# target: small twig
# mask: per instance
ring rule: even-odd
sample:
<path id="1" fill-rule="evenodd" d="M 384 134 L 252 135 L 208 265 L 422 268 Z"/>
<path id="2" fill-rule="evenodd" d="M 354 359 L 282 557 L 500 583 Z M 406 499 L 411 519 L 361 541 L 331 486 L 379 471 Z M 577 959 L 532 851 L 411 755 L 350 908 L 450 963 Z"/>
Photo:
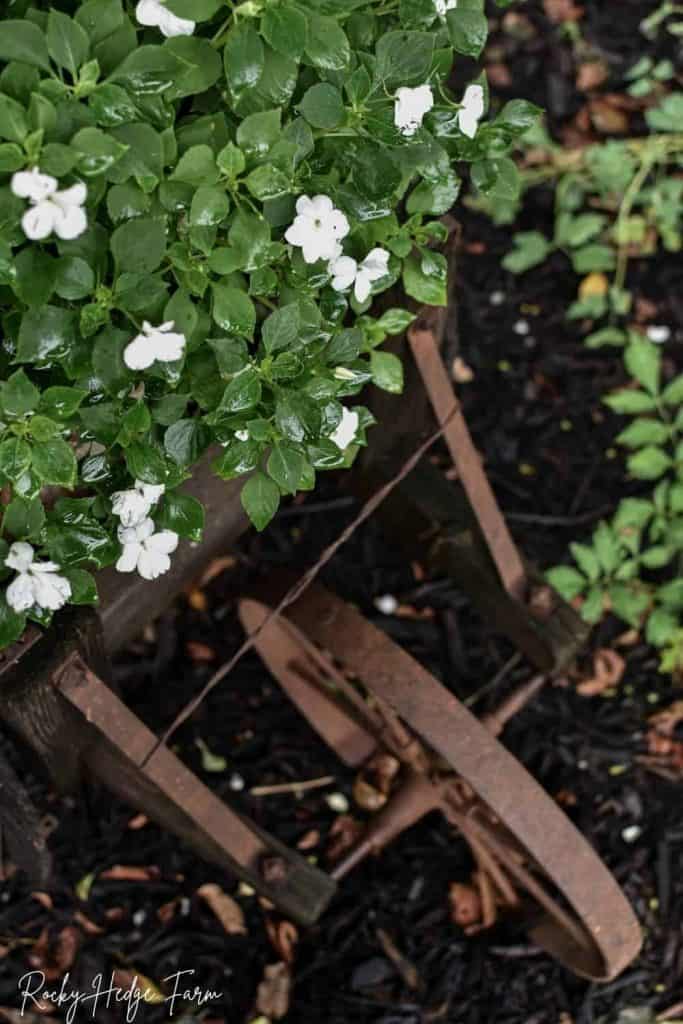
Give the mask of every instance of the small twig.
<path id="1" fill-rule="evenodd" d="M 503 731 L 508 721 L 523 709 L 545 684 L 548 676 L 542 675 L 537 675 L 514 690 L 507 699 L 502 702 L 495 710 L 482 716 L 480 720 L 482 725 L 494 736 L 499 736 Z"/>
<path id="2" fill-rule="evenodd" d="M 328 564 L 338 551 L 355 532 L 377 509 L 393 491 L 412 471 L 426 453 L 443 434 L 449 424 L 461 408 L 456 400 L 449 415 L 445 417 L 441 425 L 407 460 L 394 478 L 372 495 L 355 518 L 323 553 L 317 562 L 305 573 L 266 617 L 258 628 L 248 637 L 229 661 L 214 673 L 202 689 L 178 714 L 166 731 L 155 743 L 139 764 L 143 769 L 162 745 L 167 744 L 174 733 L 194 712 L 208 695 L 232 670 L 245 654 L 252 650 L 263 631 L 276 620 L 285 609 L 295 602 L 315 580 L 322 569 Z"/>
<path id="3" fill-rule="evenodd" d="M 494 677 L 473 694 L 463 701 L 464 705 L 469 708 L 490 692 L 495 689 L 516 666 L 520 662 L 522 657 L 521 653 L 517 651 L 510 657 L 494 676 Z"/>
<path id="4" fill-rule="evenodd" d="M 413 991 L 417 991 L 421 986 L 420 976 L 416 967 L 398 948 L 389 934 L 383 928 L 378 928 L 376 931 L 377 938 L 387 958 L 391 961 L 403 980 L 407 987 Z"/>
<path id="5" fill-rule="evenodd" d="M 311 780 L 253 787 L 249 791 L 251 796 L 260 797 L 293 793 L 300 793 L 325 787 L 335 782 L 335 776 L 326 776 Z"/>

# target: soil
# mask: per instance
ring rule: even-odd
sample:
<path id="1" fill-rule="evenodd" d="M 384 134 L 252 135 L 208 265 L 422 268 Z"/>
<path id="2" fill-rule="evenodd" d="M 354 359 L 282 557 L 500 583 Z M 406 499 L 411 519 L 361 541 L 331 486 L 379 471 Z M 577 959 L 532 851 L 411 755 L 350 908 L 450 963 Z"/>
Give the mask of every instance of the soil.
<path id="1" fill-rule="evenodd" d="M 621 650 L 628 668 L 616 692 L 588 699 L 570 685 L 550 685 L 506 727 L 504 743 L 558 800 L 609 865 L 634 906 L 645 932 L 644 954 L 616 982 L 600 986 L 577 979 L 533 946 L 511 921 L 470 938 L 450 919 L 449 885 L 468 882 L 472 864 L 466 846 L 437 815 L 429 817 L 347 878 L 327 914 L 294 942 L 286 1024 L 480 1024 L 587 1024 L 618 1021 L 626 1008 L 650 1008 L 644 1023 L 683 1000 L 681 911 L 683 890 L 683 811 L 680 782 L 659 777 L 637 760 L 646 750 L 647 719 L 678 696 L 670 679 L 658 674 L 656 655 L 637 641 Z M 98 972 L 121 983 L 136 971 L 158 984 L 177 971 L 194 970 L 190 986 L 223 994 L 206 1006 L 190 1005 L 182 1019 L 239 1024 L 267 1015 L 257 992 L 266 966 L 281 961 L 294 932 L 227 875 L 200 861 L 179 842 L 100 790 L 57 798 L 34 773 L 36 765 L 8 742 L 6 750 L 42 811 L 55 817 L 51 839 L 59 874 L 49 898 L 32 893 L 20 876 L 9 874 L 0 886 L 0 1007 L 20 1008 L 19 979 L 29 970 L 48 970 L 56 985 L 67 969 L 71 988 L 87 989 Z M 565 323 L 562 312 L 575 296 L 576 281 L 561 256 L 517 279 L 498 266 L 511 232 L 462 210 L 460 353 L 475 377 L 461 388 L 469 422 L 513 531 L 525 555 L 545 568 L 563 559 L 568 543 L 612 512 L 623 487 L 623 469 L 611 448 L 616 426 L 601 411 L 600 396 L 619 380 L 620 364 L 614 354 L 584 350 L 577 327 Z M 285 698 L 255 655 L 247 656 L 175 737 L 178 753 L 217 793 L 324 866 L 332 831 L 339 828 L 341 795 L 361 820 L 352 796 L 354 773 L 345 770 Z M 115 670 L 126 700 L 158 733 L 242 641 L 234 604 L 245 587 L 283 565 L 304 569 L 359 511 L 340 478 L 329 476 L 311 499 L 287 506 L 262 536 L 249 533 L 211 584 L 190 590 L 121 657 Z M 325 571 L 322 581 L 360 609 L 482 713 L 493 707 L 532 670 L 521 661 L 510 669 L 511 644 L 489 630 L 459 591 L 443 580 L 422 579 L 372 520 L 352 537 Z M 501 97 L 524 95 L 550 110 L 550 128 L 559 139 L 573 124 L 586 98 L 575 89 L 576 58 L 566 32 L 535 2 L 511 9 L 492 40 L 496 62 L 508 67 L 515 86 L 496 88 Z M 662 45 L 647 43 L 637 25 L 657 4 L 624 0 L 617 4 L 590 0 L 579 23 L 584 38 L 611 70 L 599 92 L 615 92 L 627 68 L 644 52 L 662 55 Z M 630 284 L 682 337 L 683 307 L 672 297 L 673 260 L 635 263 Z M 236 899 L 245 916 L 245 933 L 228 935 L 197 890 L 213 882 Z M 327 777 L 334 782 L 304 795 L 253 796 L 251 787 Z M 527 202 L 521 223 L 550 227 L 552 210 L 549 193 Z M 411 986 L 386 951 L 385 933 L 415 969 Z M 594 632 L 590 650 L 611 646 L 622 630 L 610 622 Z M 168 1007 L 146 1004 L 137 1018 L 153 1023 L 168 1017 Z M 381 614 L 374 602 L 387 593 L 409 614 Z M 122 1009 L 99 1002 L 97 1021 L 122 1020 Z M 93 1019 L 86 1005 L 75 1020 Z M 51 1019 L 65 1019 L 64 1006 Z"/>

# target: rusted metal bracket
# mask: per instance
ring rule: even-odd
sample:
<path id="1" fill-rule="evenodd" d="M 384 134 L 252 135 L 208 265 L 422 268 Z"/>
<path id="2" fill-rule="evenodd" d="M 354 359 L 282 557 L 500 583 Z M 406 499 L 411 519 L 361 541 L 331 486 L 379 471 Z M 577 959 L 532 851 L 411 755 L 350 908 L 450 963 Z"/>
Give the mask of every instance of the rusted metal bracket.
<path id="1" fill-rule="evenodd" d="M 347 604 L 315 583 L 287 611 L 285 617 L 263 624 L 291 581 L 287 575 L 270 582 L 266 599 L 244 599 L 240 604 L 240 616 L 248 632 L 257 634 L 256 645 L 266 665 L 323 738 L 349 765 L 358 766 L 381 750 L 391 753 L 402 766 L 403 786 L 376 817 L 365 836 L 335 869 L 333 877 L 340 878 L 369 853 L 380 849 L 404 829 L 432 810 L 440 809 L 468 841 L 481 875 L 486 878 L 490 903 L 516 907 L 533 904 L 528 930 L 533 940 L 578 974 L 600 980 L 611 979 L 627 966 L 640 950 L 641 938 L 638 923 L 616 882 L 581 834 L 514 757 L 429 672 Z"/>

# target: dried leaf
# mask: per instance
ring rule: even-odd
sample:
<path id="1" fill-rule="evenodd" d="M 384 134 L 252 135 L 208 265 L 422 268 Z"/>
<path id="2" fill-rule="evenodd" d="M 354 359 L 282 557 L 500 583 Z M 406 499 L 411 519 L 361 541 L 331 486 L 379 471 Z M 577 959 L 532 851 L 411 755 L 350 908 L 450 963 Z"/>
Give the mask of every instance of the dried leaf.
<path id="1" fill-rule="evenodd" d="M 247 934 L 247 930 L 243 912 L 239 904 L 216 884 L 208 883 L 197 889 L 197 895 L 206 902 L 220 922 L 227 934 L 232 935 L 242 935 Z"/>
<path id="2" fill-rule="evenodd" d="M 100 873 L 99 878 L 103 880 L 136 881 L 143 882 L 158 878 L 160 874 L 159 868 L 155 866 L 144 867 L 140 866 L 115 865 L 110 868 Z"/>
<path id="3" fill-rule="evenodd" d="M 147 826 L 149 819 L 145 814 L 140 813 L 136 815 L 129 821 L 127 826 L 129 830 L 137 831 Z"/>
<path id="4" fill-rule="evenodd" d="M 286 964 L 290 965 L 294 962 L 296 946 L 298 944 L 299 936 L 297 928 L 290 920 L 274 920 L 270 917 L 266 922 L 266 927 L 269 939 L 275 951 Z"/>
<path id="5" fill-rule="evenodd" d="M 609 75 L 609 68 L 604 62 L 597 60 L 583 63 L 579 65 L 576 81 L 576 86 L 579 91 L 585 92 L 589 92 L 597 88 L 605 82 Z"/>
<path id="6" fill-rule="evenodd" d="M 613 649 L 601 648 L 594 653 L 593 660 L 593 674 L 588 678 L 582 680 L 576 687 L 576 692 L 585 697 L 598 696 L 619 683 L 625 670 L 626 664 L 623 658 Z"/>
<path id="7" fill-rule="evenodd" d="M 285 1016 L 288 1012 L 291 987 L 291 976 L 288 966 L 283 962 L 266 966 L 263 979 L 259 985 L 257 993 L 256 1010 L 271 1020 L 278 1020 Z"/>
<path id="8" fill-rule="evenodd" d="M 582 19 L 584 12 L 584 8 L 577 6 L 573 0 L 543 0 L 543 5 L 545 13 L 549 20 L 556 24 L 562 24 L 568 22 L 576 22 Z"/>
<path id="9" fill-rule="evenodd" d="M 451 908 L 451 915 L 453 922 L 463 928 L 467 928 L 478 923 L 482 916 L 482 908 L 480 894 L 472 885 L 460 883 L 452 883 L 449 889 L 449 900 Z"/>
<path id="10" fill-rule="evenodd" d="M 609 287 L 609 281 L 605 274 L 600 272 L 594 272 L 587 275 L 582 281 L 579 288 L 579 298 L 584 299 L 594 296 L 603 296 L 607 294 Z"/>

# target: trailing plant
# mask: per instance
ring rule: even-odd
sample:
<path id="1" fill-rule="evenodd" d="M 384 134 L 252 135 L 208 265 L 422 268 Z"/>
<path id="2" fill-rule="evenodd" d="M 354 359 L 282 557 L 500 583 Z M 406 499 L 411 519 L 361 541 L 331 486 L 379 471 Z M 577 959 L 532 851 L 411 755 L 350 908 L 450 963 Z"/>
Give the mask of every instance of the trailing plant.
<path id="1" fill-rule="evenodd" d="M 585 620 L 594 624 L 610 611 L 635 628 L 643 626 L 647 640 L 662 650 L 662 670 L 683 669 L 683 581 L 680 577 L 683 533 L 683 375 L 663 383 L 660 347 L 671 335 L 667 325 L 653 325 L 645 333 L 628 325 L 633 298 L 628 286 L 628 261 L 661 252 L 680 253 L 683 243 L 683 92 L 665 92 L 663 84 L 673 77 L 669 61 L 656 64 L 645 57 L 627 73 L 630 94 L 649 97 L 645 118 L 650 133 L 642 138 L 614 140 L 566 151 L 555 145 L 541 126 L 532 128 L 522 141 L 524 152 L 533 151 L 534 165 L 523 168 L 520 198 L 493 210 L 485 198 L 474 203 L 488 209 L 499 223 L 513 223 L 525 190 L 550 186 L 554 189 L 555 225 L 552 238 L 538 231 L 517 232 L 502 265 L 519 275 L 543 263 L 553 253 L 562 252 L 578 278 L 578 297 L 567 311 L 568 319 L 589 325 L 583 341 L 591 350 L 610 346 L 622 352 L 625 371 L 635 384 L 605 397 L 605 404 L 615 413 L 632 419 L 615 439 L 627 454 L 626 469 L 631 480 L 653 483 L 650 493 L 622 499 L 611 522 L 600 522 L 589 543 L 573 543 L 570 547 L 575 565 L 552 568 L 547 578 L 566 599 L 577 603 Z M 666 4 L 641 27 L 649 32 L 679 10 L 678 5 Z"/>
<path id="2" fill-rule="evenodd" d="M 94 569 L 108 565 L 152 579 L 166 571 L 179 538 L 200 539 L 204 509 L 178 487 L 208 448 L 220 445 L 212 468 L 225 481 L 248 474 L 241 501 L 257 529 L 265 528 L 284 495 L 314 487 L 317 471 L 348 466 L 373 420 L 367 408 L 345 404 L 370 382 L 397 395 L 403 386 L 401 364 L 381 343 L 406 328 L 412 315 L 401 307 L 371 316 L 372 297 L 397 283 L 417 302 L 445 303 L 447 266 L 438 248 L 446 232 L 438 218 L 455 203 L 461 184 L 455 164 L 469 164 L 475 187 L 492 196 L 514 196 L 519 182 L 507 151 L 536 118 L 532 104 L 513 102 L 487 121 L 488 92 L 482 75 L 456 94 L 447 85 L 455 55 L 478 58 L 488 34 L 482 0 L 157 0 L 57 0 L 47 3 L 16 0 L 0 15 L 0 482 L 4 507 L 0 548 L 0 648 L 20 636 L 27 618 L 45 624 L 61 605 L 95 602 Z"/>

